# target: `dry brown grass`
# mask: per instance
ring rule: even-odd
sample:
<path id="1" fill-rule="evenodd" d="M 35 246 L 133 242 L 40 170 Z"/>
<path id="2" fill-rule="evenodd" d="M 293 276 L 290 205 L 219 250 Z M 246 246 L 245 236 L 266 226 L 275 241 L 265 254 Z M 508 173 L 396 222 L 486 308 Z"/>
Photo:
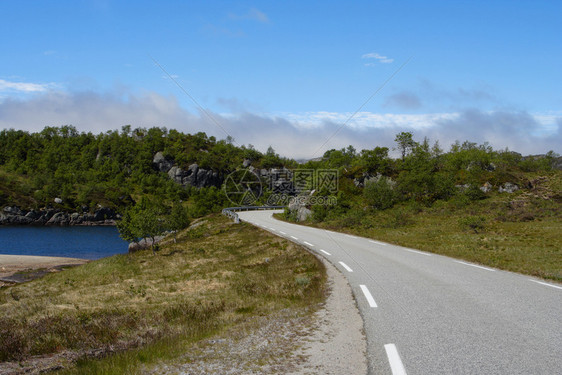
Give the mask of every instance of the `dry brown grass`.
<path id="1" fill-rule="evenodd" d="M 25 360 L 35 355 L 60 353 L 66 350 L 84 353 L 110 352 L 110 348 L 142 348 L 123 354 L 124 361 L 82 362 L 79 373 L 96 373 L 103 362 L 117 373 L 130 370 L 141 361 L 136 356 L 141 356 L 146 363 L 151 356 L 151 346 L 155 357 L 162 357 L 163 342 L 190 342 L 235 325 L 254 315 L 267 315 L 286 308 L 304 309 L 324 299 L 325 271 L 322 264 L 312 255 L 296 245 L 246 224 L 235 225 L 221 216 L 212 216 L 200 225 L 179 233 L 175 244 L 170 240 L 155 257 L 150 251 L 107 258 L 24 284 L 0 289 L 0 360 Z"/>

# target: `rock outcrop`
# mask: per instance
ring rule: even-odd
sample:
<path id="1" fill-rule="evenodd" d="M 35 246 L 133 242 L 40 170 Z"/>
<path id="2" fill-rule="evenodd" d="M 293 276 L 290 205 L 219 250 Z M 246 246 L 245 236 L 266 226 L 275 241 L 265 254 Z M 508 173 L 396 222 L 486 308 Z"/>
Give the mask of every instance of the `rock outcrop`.
<path id="1" fill-rule="evenodd" d="M 191 164 L 186 171 L 179 167 L 174 166 L 167 172 L 169 177 L 177 183 L 186 186 L 191 186 L 200 188 L 214 186 L 219 188 L 222 184 L 223 180 L 219 174 L 211 170 L 208 170 L 201 168 L 196 164 Z"/>
<path id="2" fill-rule="evenodd" d="M 155 153 L 153 160 L 153 164 L 156 169 L 163 173 L 167 173 L 169 177 L 177 183 L 186 186 L 191 186 L 200 188 L 203 187 L 209 187 L 213 186 L 218 187 L 222 186 L 223 179 L 218 172 L 201 168 L 195 163 L 188 166 L 187 171 L 178 166 L 174 165 L 174 161 L 164 156 L 162 152 Z"/>
<path id="3" fill-rule="evenodd" d="M 498 190 L 499 193 L 513 193 L 518 190 L 519 190 L 519 187 L 516 185 L 512 183 L 506 182 L 506 183 L 499 187 Z"/>
<path id="4" fill-rule="evenodd" d="M 128 247 L 128 251 L 129 253 L 133 253 L 137 251 L 148 249 L 152 246 L 153 242 L 151 238 L 144 238 L 137 242 L 133 242 L 129 243 Z M 156 236 L 154 240 L 155 245 L 156 244 L 163 240 L 166 236 Z"/>
<path id="5" fill-rule="evenodd" d="M 157 152 L 154 157 L 153 159 L 153 163 L 156 168 L 160 171 L 166 173 L 172 168 L 174 164 L 173 160 L 169 159 L 165 157 L 164 156 L 162 152 Z"/>
<path id="6" fill-rule="evenodd" d="M 492 191 L 493 187 L 494 186 L 489 183 L 490 182 L 486 182 L 483 186 L 480 187 L 480 190 L 485 193 L 488 193 Z"/>
<path id="7" fill-rule="evenodd" d="M 290 212 L 295 214 L 296 219 L 299 223 L 305 221 L 312 215 L 312 211 L 308 207 L 308 202 L 310 195 L 300 195 L 292 198 L 289 202 L 287 207 Z"/>
<path id="8" fill-rule="evenodd" d="M 115 225 L 115 220 L 120 219 L 120 215 L 110 208 L 104 207 L 100 207 L 92 213 L 86 212 L 75 212 L 71 213 L 52 208 L 47 208 L 39 210 L 31 210 L 27 211 L 15 206 L 6 206 L 0 213 L 0 225 L 37 225 L 58 226 L 81 225 L 85 226 L 92 225 Z"/>

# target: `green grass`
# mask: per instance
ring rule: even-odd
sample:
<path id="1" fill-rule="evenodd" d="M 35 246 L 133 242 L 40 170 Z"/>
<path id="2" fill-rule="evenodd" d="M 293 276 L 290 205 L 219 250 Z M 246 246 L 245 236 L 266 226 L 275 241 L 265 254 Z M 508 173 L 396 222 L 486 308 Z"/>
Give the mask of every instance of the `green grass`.
<path id="1" fill-rule="evenodd" d="M 562 282 L 562 179 L 559 172 L 533 190 L 522 190 L 513 194 L 495 194 L 485 200 L 471 201 L 458 197 L 447 202 L 439 201 L 429 207 L 414 203 L 404 203 L 387 210 L 375 210 L 363 208 L 354 208 L 344 214 L 334 215 L 321 222 L 309 222 L 305 224 L 363 236 L 403 246 L 449 256 L 498 268 Z"/>
<path id="2" fill-rule="evenodd" d="M 23 361 L 35 355 L 56 355 L 66 350 L 72 351 L 77 362 L 60 359 L 65 367 L 71 367 L 65 374 L 101 374 L 134 373 L 143 365 L 175 357 L 203 338 L 234 329 L 253 316 L 267 316 L 285 309 L 294 309 L 303 314 L 311 314 L 315 305 L 325 297 L 325 271 L 323 265 L 312 255 L 296 245 L 246 224 L 234 224 L 222 216 L 211 216 L 204 219 L 202 225 L 178 233 L 177 244 L 170 240 L 155 257 L 150 251 L 109 257 L 23 284 L 0 289 L 0 361 Z"/>

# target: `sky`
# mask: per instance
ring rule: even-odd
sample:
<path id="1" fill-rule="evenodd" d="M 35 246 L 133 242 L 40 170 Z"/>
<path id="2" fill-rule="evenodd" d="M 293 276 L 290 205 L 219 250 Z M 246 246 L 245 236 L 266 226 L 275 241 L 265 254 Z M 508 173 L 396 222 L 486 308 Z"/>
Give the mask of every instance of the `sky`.
<path id="1" fill-rule="evenodd" d="M 523 154 L 562 153 L 562 1 L 477 1 L 258 1 L 56 1 L 0 0 L 0 128 L 39 131 L 46 126 L 74 125 L 80 131 L 99 133 L 129 125 L 133 128 L 159 126 L 188 133 L 205 132 L 222 140 L 229 134 L 238 145 L 252 145 L 263 152 L 271 145 L 280 155 L 296 158 L 317 158 L 330 149 L 352 145 L 358 150 L 384 146 L 393 149 L 395 134 L 410 130 L 416 140 L 438 141 L 445 151 L 456 141 L 487 142 L 497 149 L 509 149 Z"/>

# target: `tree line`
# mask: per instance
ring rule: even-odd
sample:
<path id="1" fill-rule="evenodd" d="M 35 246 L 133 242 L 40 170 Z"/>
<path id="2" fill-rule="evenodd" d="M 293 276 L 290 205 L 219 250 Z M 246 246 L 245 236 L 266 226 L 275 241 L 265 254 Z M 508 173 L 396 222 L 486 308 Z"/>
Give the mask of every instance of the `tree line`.
<path id="1" fill-rule="evenodd" d="M 141 232 L 158 232 L 164 226 L 169 229 L 188 222 L 192 218 L 218 211 L 229 204 L 224 193 L 217 187 L 201 188 L 183 187 L 155 168 L 151 162 L 158 151 L 184 169 L 193 163 L 224 175 L 241 167 L 245 160 L 256 168 L 336 169 L 340 175 L 338 192 L 316 191 L 317 195 L 336 195 L 337 205 L 312 207 L 317 219 L 344 212 L 354 206 L 366 206 L 375 209 L 386 209 L 401 201 L 414 201 L 427 205 L 461 195 L 466 199 L 483 199 L 485 195 L 480 188 L 486 183 L 497 186 L 506 182 L 518 182 L 525 173 L 550 171 L 558 155 L 551 151 L 541 157 L 524 157 L 508 150 L 495 150 L 487 143 L 479 145 L 468 141 L 455 143 L 445 152 L 437 141 L 432 144 L 426 137 L 419 143 L 410 132 L 397 133 L 395 140 L 396 158 L 390 157 L 390 148 L 377 146 L 359 151 L 352 146 L 326 151 L 321 159 L 300 164 L 292 159 L 280 157 L 271 146 L 264 154 L 251 146 L 235 146 L 232 139 L 219 140 L 204 133 L 188 134 L 162 127 L 138 128 L 127 126 L 95 135 L 90 132 L 80 132 L 73 126 L 45 127 L 41 132 L 32 133 L 20 130 L 8 129 L 0 131 L 0 206 L 17 205 L 28 208 L 40 208 L 52 205 L 55 198 L 62 200 L 58 208 L 69 211 L 92 210 L 101 205 L 115 209 L 123 214 L 122 233 L 128 239 L 142 237 Z M 265 203 L 267 192 L 258 204 Z"/>

